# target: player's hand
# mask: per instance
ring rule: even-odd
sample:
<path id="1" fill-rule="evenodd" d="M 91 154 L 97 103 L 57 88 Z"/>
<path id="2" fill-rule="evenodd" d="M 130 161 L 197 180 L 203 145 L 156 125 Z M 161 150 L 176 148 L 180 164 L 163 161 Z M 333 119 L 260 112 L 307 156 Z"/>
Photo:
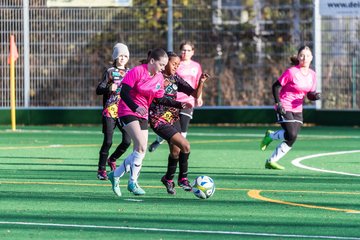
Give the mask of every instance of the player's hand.
<path id="1" fill-rule="evenodd" d="M 202 73 L 200 77 L 200 80 L 198 80 L 202 83 L 204 83 L 210 76 L 210 75 L 206 73 Z"/>
<path id="2" fill-rule="evenodd" d="M 187 109 L 192 108 L 192 105 L 191 104 L 187 102 L 184 102 L 181 104 L 183 109 Z"/>
<path id="3" fill-rule="evenodd" d="M 195 99 L 195 106 L 201 107 L 203 105 L 203 101 L 202 97 L 197 98 L 199 99 Z"/>
<path id="4" fill-rule="evenodd" d="M 314 101 L 322 99 L 321 98 L 321 93 L 319 92 L 309 92 L 307 93 L 307 97 L 310 101 Z"/>
<path id="5" fill-rule="evenodd" d="M 117 90 L 118 86 L 117 84 L 113 83 L 110 88 L 111 91 L 114 92 Z"/>
<path id="6" fill-rule="evenodd" d="M 281 102 L 275 104 L 275 109 L 277 113 L 281 115 L 285 115 L 286 113 L 286 111 L 282 105 Z"/>
<path id="7" fill-rule="evenodd" d="M 142 116 L 146 115 L 147 113 L 147 111 L 145 107 L 140 106 L 136 109 L 136 113 L 138 113 Z"/>

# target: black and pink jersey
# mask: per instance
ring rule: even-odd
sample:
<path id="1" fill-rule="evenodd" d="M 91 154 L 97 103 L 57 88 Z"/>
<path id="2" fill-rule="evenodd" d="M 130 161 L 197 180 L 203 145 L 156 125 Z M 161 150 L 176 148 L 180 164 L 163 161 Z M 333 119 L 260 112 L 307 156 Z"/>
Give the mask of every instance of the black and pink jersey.
<path id="1" fill-rule="evenodd" d="M 97 88 L 97 93 L 102 94 L 104 95 L 103 104 L 103 110 L 102 115 L 106 117 L 117 118 L 118 118 L 118 114 L 117 106 L 120 99 L 121 84 L 124 77 L 128 71 L 128 69 L 120 69 L 116 67 L 111 67 L 107 69 L 107 70 L 104 74 L 103 79 L 100 83 Z M 117 85 L 117 89 L 115 91 L 111 91 L 111 87 L 112 83 Z"/>
<path id="2" fill-rule="evenodd" d="M 165 106 L 161 104 L 156 104 L 153 102 L 150 107 L 149 112 L 149 118 L 151 125 L 156 127 L 159 124 L 171 124 L 171 125 L 179 119 L 179 109 L 173 107 Z M 164 97 L 174 100 L 176 100 L 178 91 L 184 93 L 187 95 L 191 95 L 195 90 L 192 86 L 176 74 L 169 76 L 164 75 L 164 91 L 165 89 Z"/>

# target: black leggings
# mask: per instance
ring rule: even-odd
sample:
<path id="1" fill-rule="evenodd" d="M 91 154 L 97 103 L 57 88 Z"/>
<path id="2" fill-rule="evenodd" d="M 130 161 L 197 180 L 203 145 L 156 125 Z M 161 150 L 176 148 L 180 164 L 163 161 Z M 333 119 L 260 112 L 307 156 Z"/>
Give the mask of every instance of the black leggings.
<path id="1" fill-rule="evenodd" d="M 122 132 L 122 140 L 120 144 L 119 144 L 114 152 L 110 157 L 111 160 L 115 160 L 119 158 L 127 149 L 130 146 L 131 142 L 131 138 L 121 126 L 118 120 L 118 119 L 109 118 L 107 117 L 103 117 L 102 122 L 103 120 L 103 131 L 102 129 L 104 136 L 103 143 L 100 150 L 99 155 L 99 162 L 98 164 L 99 170 L 105 170 L 106 166 L 106 162 L 109 154 L 109 151 L 112 145 L 113 141 L 113 137 L 114 131 L 116 127 Z"/>
<path id="2" fill-rule="evenodd" d="M 302 125 L 303 119 L 302 113 L 300 113 L 286 112 L 285 116 L 282 116 L 280 121 L 279 121 L 282 127 L 285 131 L 284 137 L 288 146 L 291 147 L 295 142 L 300 131 Z M 278 118 L 279 120 L 279 115 Z"/>

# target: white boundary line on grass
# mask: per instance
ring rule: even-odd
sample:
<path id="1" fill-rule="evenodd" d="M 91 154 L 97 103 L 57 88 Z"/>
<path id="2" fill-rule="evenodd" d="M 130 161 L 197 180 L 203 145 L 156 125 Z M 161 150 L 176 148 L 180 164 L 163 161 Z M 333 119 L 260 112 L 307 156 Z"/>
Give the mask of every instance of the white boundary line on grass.
<path id="1" fill-rule="evenodd" d="M 191 233 L 210 234 L 239 235 L 256 236 L 271 237 L 294 238 L 299 238 L 322 239 L 337 239 L 356 240 L 360 240 L 360 238 L 354 237 L 327 236 L 318 235 L 304 235 L 288 234 L 266 233 L 244 232 L 220 231 L 213 231 L 195 230 L 177 229 L 155 228 L 134 227 L 116 226 L 87 225 L 73 224 L 64 224 L 48 223 L 26 222 L 10 222 L 0 221 L 0 225 L 20 225 L 37 226 L 58 227 L 65 228 L 63 227 L 72 228 L 78 228 L 99 229 L 103 229 L 126 230 L 146 231 L 163 232 L 168 232 Z"/>
<path id="2" fill-rule="evenodd" d="M 307 156 L 294 159 L 291 163 L 295 166 L 300 168 L 307 169 L 313 171 L 323 172 L 344 175 L 359 177 L 360 177 L 360 174 L 356 174 L 344 172 L 336 171 L 329 170 L 311 167 L 305 165 L 301 163 L 299 163 L 303 160 L 320 157 L 327 156 L 336 155 L 347 154 L 356 153 L 360 153 L 360 150 L 354 150 L 350 151 L 347 151 L 333 152 L 317 154 Z"/>
<path id="3" fill-rule="evenodd" d="M 45 130 L 35 129 L 31 130 L 27 129 L 17 129 L 15 133 L 48 133 L 56 134 L 60 133 L 73 134 L 91 134 L 100 135 L 102 134 L 101 130 L 97 131 L 92 131 L 70 130 Z M 248 137 L 261 138 L 265 135 L 262 133 L 257 134 L 245 133 L 216 133 L 196 132 L 191 132 L 187 135 L 192 136 L 201 136 L 224 137 Z M 336 138 L 336 139 L 340 138 L 349 139 L 359 139 L 360 137 L 360 136 L 353 136 L 331 135 L 299 135 L 300 139 L 302 137 L 320 139 L 332 139 Z M 5 129 L 7 130 L 0 130 L 0 133 L 14 133 L 14 132 L 9 129 Z M 154 135 L 156 134 L 151 131 L 149 131 L 149 135 Z"/>

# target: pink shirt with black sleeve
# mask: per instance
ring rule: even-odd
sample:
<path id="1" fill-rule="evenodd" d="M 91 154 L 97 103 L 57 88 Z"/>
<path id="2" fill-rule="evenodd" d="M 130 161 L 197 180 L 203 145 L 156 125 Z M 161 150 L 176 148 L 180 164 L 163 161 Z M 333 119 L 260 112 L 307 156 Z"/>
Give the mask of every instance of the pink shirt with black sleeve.
<path id="1" fill-rule="evenodd" d="M 141 65 L 137 66 L 130 70 L 123 79 L 122 84 L 126 84 L 132 88 L 129 94 L 134 103 L 147 109 L 147 111 L 154 98 L 162 98 L 164 95 L 164 79 L 162 73 L 158 73 L 153 76 L 150 76 L 146 63 Z M 121 117 L 131 115 L 141 118 L 148 119 L 148 114 L 143 116 L 131 110 L 121 98 L 118 107 L 118 116 Z"/>
<path id="2" fill-rule="evenodd" d="M 180 62 L 180 64 L 178 68 L 176 73 L 183 79 L 188 83 L 189 83 L 192 88 L 197 89 L 198 83 L 202 73 L 202 70 L 200 64 L 192 60 L 188 63 Z M 176 100 L 182 102 L 186 102 L 190 103 L 194 108 L 195 106 L 195 98 L 184 93 L 180 92 L 178 92 Z"/>
<path id="3" fill-rule="evenodd" d="M 301 71 L 299 66 L 295 66 L 289 68 L 282 74 L 278 80 L 282 87 L 280 91 L 279 97 L 282 104 L 286 111 L 295 112 L 302 112 L 303 106 L 303 102 L 304 98 L 308 92 L 315 91 L 316 89 L 316 74 L 311 68 L 306 76 Z"/>

